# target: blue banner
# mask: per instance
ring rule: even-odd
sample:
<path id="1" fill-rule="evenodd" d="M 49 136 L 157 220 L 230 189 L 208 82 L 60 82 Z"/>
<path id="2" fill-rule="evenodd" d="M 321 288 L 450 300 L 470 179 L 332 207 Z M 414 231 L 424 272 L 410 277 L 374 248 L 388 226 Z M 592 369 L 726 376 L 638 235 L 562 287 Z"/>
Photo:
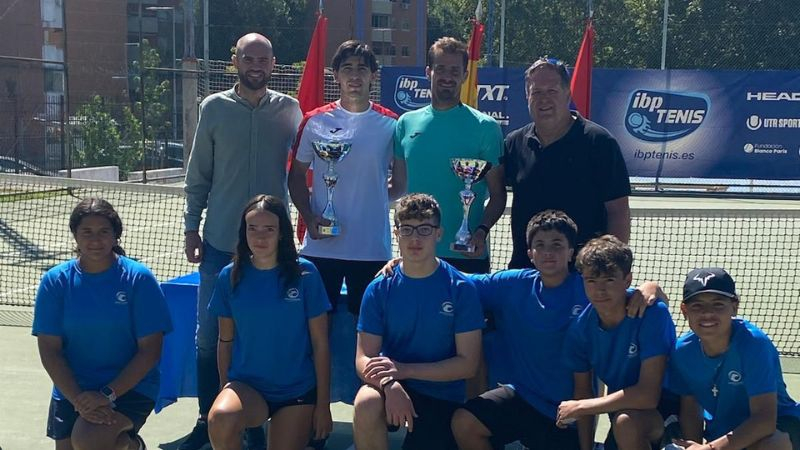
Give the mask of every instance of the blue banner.
<path id="1" fill-rule="evenodd" d="M 800 71 L 723 71 L 594 69 L 593 75 L 592 119 L 612 132 L 618 140 L 623 151 L 629 172 L 632 176 L 653 177 L 749 179 L 779 180 L 800 179 Z"/>
<path id="2" fill-rule="evenodd" d="M 496 119 L 501 126 L 504 134 L 521 127 L 530 122 L 524 90 L 524 69 L 479 68 L 478 109 Z M 424 67 L 382 67 L 381 72 L 381 104 L 399 114 L 425 106 L 430 103 L 430 81 L 425 75 Z"/>
<path id="3" fill-rule="evenodd" d="M 711 178 L 779 180 L 800 179 L 800 71 L 720 71 L 593 69 L 592 120 L 607 128 L 618 139 L 631 176 L 671 178 Z M 506 134 L 530 122 L 524 91 L 524 68 L 480 68 L 478 109 L 497 119 Z M 430 101 L 430 84 L 421 67 L 386 67 L 381 70 L 381 103 L 399 114 L 427 105 Z"/>

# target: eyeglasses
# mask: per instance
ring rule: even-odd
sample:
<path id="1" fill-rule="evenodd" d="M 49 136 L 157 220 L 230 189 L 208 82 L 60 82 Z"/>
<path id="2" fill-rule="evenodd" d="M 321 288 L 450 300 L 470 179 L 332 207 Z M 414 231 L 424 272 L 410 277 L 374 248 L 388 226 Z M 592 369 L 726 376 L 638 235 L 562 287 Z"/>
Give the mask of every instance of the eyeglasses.
<path id="1" fill-rule="evenodd" d="M 415 231 L 418 236 L 422 236 L 424 237 L 429 236 L 433 234 L 434 230 L 441 227 L 435 225 L 429 224 L 422 224 L 415 226 L 409 225 L 405 225 L 395 226 L 401 236 L 407 237 L 412 235 Z"/>

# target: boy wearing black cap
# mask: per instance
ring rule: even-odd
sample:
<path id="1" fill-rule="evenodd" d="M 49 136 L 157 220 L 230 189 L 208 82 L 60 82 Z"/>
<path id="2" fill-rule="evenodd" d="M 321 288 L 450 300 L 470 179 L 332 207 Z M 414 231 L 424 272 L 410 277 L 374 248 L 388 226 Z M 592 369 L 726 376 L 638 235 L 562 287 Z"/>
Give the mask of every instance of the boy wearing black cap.
<path id="1" fill-rule="evenodd" d="M 766 334 L 747 320 L 736 318 L 739 300 L 732 277 L 722 268 L 692 269 L 685 281 L 681 310 L 692 330 L 679 338 L 669 364 L 670 368 L 669 377 L 671 388 L 681 396 L 680 426 L 685 440 L 676 440 L 677 444 L 690 450 L 757 449 L 781 450 L 800 449 L 800 405 L 788 396 L 782 374 L 778 352 Z"/>

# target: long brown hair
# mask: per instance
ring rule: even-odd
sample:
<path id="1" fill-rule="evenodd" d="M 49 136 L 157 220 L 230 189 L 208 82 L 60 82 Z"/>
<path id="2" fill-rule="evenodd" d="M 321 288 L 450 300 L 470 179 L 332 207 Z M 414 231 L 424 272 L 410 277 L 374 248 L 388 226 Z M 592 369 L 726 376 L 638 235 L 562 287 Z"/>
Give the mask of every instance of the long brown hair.
<path id="1" fill-rule="evenodd" d="M 107 219 L 111 225 L 114 237 L 117 242 L 112 248 L 112 251 L 118 255 L 125 256 L 126 254 L 123 248 L 118 243 L 123 231 L 123 225 L 120 217 L 111 204 L 107 201 L 101 198 L 90 197 L 84 199 L 76 205 L 70 215 L 69 222 L 69 227 L 74 237 L 83 219 L 88 216 L 99 216 Z M 77 249 L 75 253 L 80 253 Z"/>
<path id="2" fill-rule="evenodd" d="M 256 210 L 269 212 L 275 214 L 279 220 L 279 236 L 277 248 L 277 260 L 280 276 L 286 288 L 294 283 L 301 276 L 301 270 L 298 259 L 298 253 L 295 246 L 293 235 L 293 230 L 287 209 L 283 202 L 275 196 L 260 194 L 251 199 L 244 208 L 241 217 L 238 238 L 238 242 L 233 259 L 233 265 L 231 273 L 231 282 L 233 290 L 242 278 L 242 264 L 251 264 L 252 252 L 247 242 L 246 233 L 247 229 L 246 216 L 249 212 Z"/>

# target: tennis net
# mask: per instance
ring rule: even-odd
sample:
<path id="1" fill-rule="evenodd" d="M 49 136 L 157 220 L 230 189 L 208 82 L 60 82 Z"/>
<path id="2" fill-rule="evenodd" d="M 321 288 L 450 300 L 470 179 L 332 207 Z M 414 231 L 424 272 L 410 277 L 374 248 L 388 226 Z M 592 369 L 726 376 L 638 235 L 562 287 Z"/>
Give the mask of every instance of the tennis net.
<path id="1" fill-rule="evenodd" d="M 704 266 L 723 266 L 735 277 L 741 298 L 740 313 L 769 333 L 783 355 L 800 357 L 800 202 L 743 199 L 679 198 L 660 197 L 632 197 L 632 230 L 631 245 L 635 253 L 634 280 L 657 280 L 671 299 L 671 311 L 680 332 L 688 329 L 678 310 L 683 279 L 690 268 Z M 68 215 L 80 199 L 90 196 L 102 197 L 112 203 L 120 214 L 125 227 L 122 244 L 128 254 L 148 265 L 161 282 L 195 270 L 197 266 L 186 262 L 183 250 L 183 191 L 181 187 L 101 182 L 33 176 L 0 174 L 0 305 L 31 307 L 41 274 L 49 268 L 73 256 L 74 243 L 68 229 Z M 511 255 L 510 218 L 506 213 L 492 231 L 492 269 L 503 269 Z"/>

